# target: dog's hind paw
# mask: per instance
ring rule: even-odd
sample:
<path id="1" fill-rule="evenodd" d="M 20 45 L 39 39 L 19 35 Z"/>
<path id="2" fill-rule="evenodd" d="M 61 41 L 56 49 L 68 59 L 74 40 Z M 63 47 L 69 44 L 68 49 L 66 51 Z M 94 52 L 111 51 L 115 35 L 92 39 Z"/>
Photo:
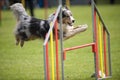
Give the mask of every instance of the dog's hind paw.
<path id="1" fill-rule="evenodd" d="M 18 45 L 19 43 L 19 41 L 16 41 L 15 44 Z"/>
<path id="2" fill-rule="evenodd" d="M 23 47 L 24 43 L 24 41 L 22 39 L 20 42 L 20 46 Z"/>

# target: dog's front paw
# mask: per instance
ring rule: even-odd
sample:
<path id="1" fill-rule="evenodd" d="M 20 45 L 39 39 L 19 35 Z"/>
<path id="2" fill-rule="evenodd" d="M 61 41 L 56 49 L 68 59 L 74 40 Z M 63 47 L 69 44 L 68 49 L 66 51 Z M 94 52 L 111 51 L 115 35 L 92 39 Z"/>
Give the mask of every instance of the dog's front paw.
<path id="1" fill-rule="evenodd" d="M 81 26 L 86 29 L 89 27 L 87 26 L 89 25 L 85 24 Z"/>
<path id="2" fill-rule="evenodd" d="M 78 25 L 77 27 L 79 27 L 87 29 L 88 27 L 88 25 L 86 24 L 82 25 Z"/>

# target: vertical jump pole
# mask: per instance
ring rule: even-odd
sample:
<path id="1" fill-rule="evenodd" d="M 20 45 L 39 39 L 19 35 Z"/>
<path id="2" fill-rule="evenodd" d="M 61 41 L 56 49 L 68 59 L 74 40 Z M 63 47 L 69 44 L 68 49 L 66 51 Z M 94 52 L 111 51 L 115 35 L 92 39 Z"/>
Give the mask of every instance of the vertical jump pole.
<path id="1" fill-rule="evenodd" d="M 55 22 L 55 40 L 56 52 L 56 80 L 59 80 L 59 58 L 58 55 L 59 57 L 58 50 L 58 30 L 57 32 L 58 28 L 57 19 Z"/>
<path id="2" fill-rule="evenodd" d="M 108 58 L 109 62 L 109 70 L 110 76 L 112 76 L 112 72 L 111 59 L 111 53 L 110 49 L 111 51 L 110 47 L 111 49 L 110 44 L 110 34 L 108 34 L 108 56 L 109 60 Z"/>
<path id="3" fill-rule="evenodd" d="M 98 64 L 99 66 L 98 59 L 98 41 L 97 34 L 98 36 L 97 32 L 96 19 L 96 12 L 94 4 L 94 2 L 95 1 L 91 0 L 92 8 L 92 20 L 93 24 L 92 22 L 93 26 L 93 42 L 95 42 L 95 47 L 94 58 L 95 70 L 95 74 L 96 80 L 99 78 L 99 74 L 98 76 L 99 72 L 99 68 Z"/>
<path id="4" fill-rule="evenodd" d="M 46 60 L 46 54 L 47 48 L 46 50 L 46 45 L 43 45 L 43 49 L 44 53 L 43 58 L 44 56 L 44 80 L 47 80 L 47 73 Z"/>
<path id="5" fill-rule="evenodd" d="M 98 38 L 99 42 L 99 52 L 100 56 L 99 54 L 100 58 L 99 57 L 100 61 L 100 66 L 101 74 L 102 78 L 106 76 L 102 73 L 104 73 L 103 64 L 103 53 L 102 40 L 102 32 L 100 31 L 102 31 L 101 27 L 102 29 L 100 22 L 100 18 L 98 18 L 98 34 L 99 40 Z"/>
<path id="6" fill-rule="evenodd" d="M 48 47 L 48 43 L 47 41 L 46 45 L 42 46 L 44 47 L 44 70 L 45 74 L 44 72 L 45 78 L 45 80 L 50 80 L 50 76 L 49 65 L 49 60 Z M 47 0 L 44 0 L 45 13 L 45 19 L 47 19 L 47 9 L 48 5 Z M 25 0 L 21 0 L 23 1 Z"/>
<path id="7" fill-rule="evenodd" d="M 105 28 L 103 28 L 103 40 L 104 44 L 103 42 L 104 48 L 104 63 L 105 75 L 108 76 L 107 63 L 107 57 L 106 53 L 107 55 L 106 50 L 106 35 Z"/>
<path id="8" fill-rule="evenodd" d="M 44 64 L 45 70 L 44 68 L 45 74 L 45 80 L 50 80 L 50 76 L 49 67 L 49 59 L 48 55 L 49 57 L 48 52 L 48 41 L 45 47 L 44 54 Z M 47 9 L 48 5 L 47 0 L 44 0 L 45 13 L 45 19 L 47 19 Z"/>
<path id="9" fill-rule="evenodd" d="M 47 41 L 46 48 L 46 73 L 47 71 L 46 75 L 47 73 L 47 78 L 45 79 L 50 80 L 50 76 L 49 67 L 49 56 L 48 47 L 48 43 Z"/>
<path id="10" fill-rule="evenodd" d="M 55 71 L 54 73 L 55 69 L 54 64 L 55 64 L 54 59 L 55 56 L 54 55 L 53 42 L 53 31 L 51 31 L 50 34 L 50 47 L 51 59 L 51 68 L 52 72 L 51 70 L 52 74 L 52 80 L 55 80 Z"/>
<path id="11" fill-rule="evenodd" d="M 62 0 L 59 0 L 59 5 L 61 5 L 59 17 L 60 17 L 60 26 L 59 24 L 60 30 L 60 46 L 61 44 L 60 48 L 61 50 L 60 49 L 61 53 L 60 51 L 61 55 L 61 70 L 62 80 L 64 80 L 64 58 L 63 45 L 63 35 L 62 22 Z"/>
<path id="12" fill-rule="evenodd" d="M 50 80 L 50 76 L 49 67 L 49 59 L 48 55 L 49 57 L 48 52 L 48 43 L 47 41 L 46 45 L 43 46 L 44 56 L 44 80 Z M 47 36 L 47 35 L 46 34 L 46 36 Z"/>

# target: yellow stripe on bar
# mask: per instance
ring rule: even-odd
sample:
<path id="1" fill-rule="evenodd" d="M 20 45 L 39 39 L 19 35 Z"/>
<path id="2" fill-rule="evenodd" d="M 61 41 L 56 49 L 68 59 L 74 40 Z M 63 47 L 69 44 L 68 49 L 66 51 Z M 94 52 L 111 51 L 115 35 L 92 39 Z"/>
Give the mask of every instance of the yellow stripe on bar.
<path id="1" fill-rule="evenodd" d="M 102 29 L 100 28 L 102 28 L 100 24 L 100 19 L 98 19 L 98 25 L 99 37 L 99 44 L 100 56 L 100 66 L 101 74 L 102 78 L 106 76 L 104 75 L 103 62 L 103 53 L 102 50 L 103 52 L 102 46 L 102 42 L 103 44 L 102 39 Z"/>
<path id="2" fill-rule="evenodd" d="M 54 70 L 55 72 L 54 62 L 55 64 L 54 60 L 54 56 L 53 43 L 53 32 L 51 30 L 50 35 L 50 44 L 51 56 L 51 62 L 52 68 L 51 66 L 52 70 L 52 80 L 56 79 L 55 78 L 55 74 Z M 50 26 L 52 24 L 51 22 Z"/>

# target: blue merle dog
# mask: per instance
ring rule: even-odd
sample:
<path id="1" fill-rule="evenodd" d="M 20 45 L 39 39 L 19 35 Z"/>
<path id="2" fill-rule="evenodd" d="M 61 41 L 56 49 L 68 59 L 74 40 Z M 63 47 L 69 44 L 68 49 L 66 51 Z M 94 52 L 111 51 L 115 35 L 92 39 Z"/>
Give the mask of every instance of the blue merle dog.
<path id="1" fill-rule="evenodd" d="M 47 20 L 39 19 L 29 16 L 26 12 L 22 4 L 20 3 L 16 3 L 10 6 L 10 7 L 14 14 L 17 20 L 17 24 L 15 28 L 14 33 L 16 41 L 16 45 L 19 45 L 19 43 L 21 47 L 23 46 L 25 41 L 28 41 L 40 38 L 45 39 L 45 37 L 50 27 L 50 22 L 52 22 L 55 14 L 54 13 L 50 15 L 48 19 Z M 65 39 L 67 39 L 77 34 L 78 33 L 85 31 L 87 29 L 87 25 L 85 24 L 86 25 L 82 25 L 75 27 L 73 27 L 73 24 L 75 21 L 70 10 L 66 7 L 65 6 L 62 10 L 62 19 L 63 37 Z M 59 37 L 59 27 L 58 29 L 58 39 Z M 59 25 L 59 17 L 57 19 Z M 54 28 L 53 30 L 53 36 L 54 34 Z"/>

